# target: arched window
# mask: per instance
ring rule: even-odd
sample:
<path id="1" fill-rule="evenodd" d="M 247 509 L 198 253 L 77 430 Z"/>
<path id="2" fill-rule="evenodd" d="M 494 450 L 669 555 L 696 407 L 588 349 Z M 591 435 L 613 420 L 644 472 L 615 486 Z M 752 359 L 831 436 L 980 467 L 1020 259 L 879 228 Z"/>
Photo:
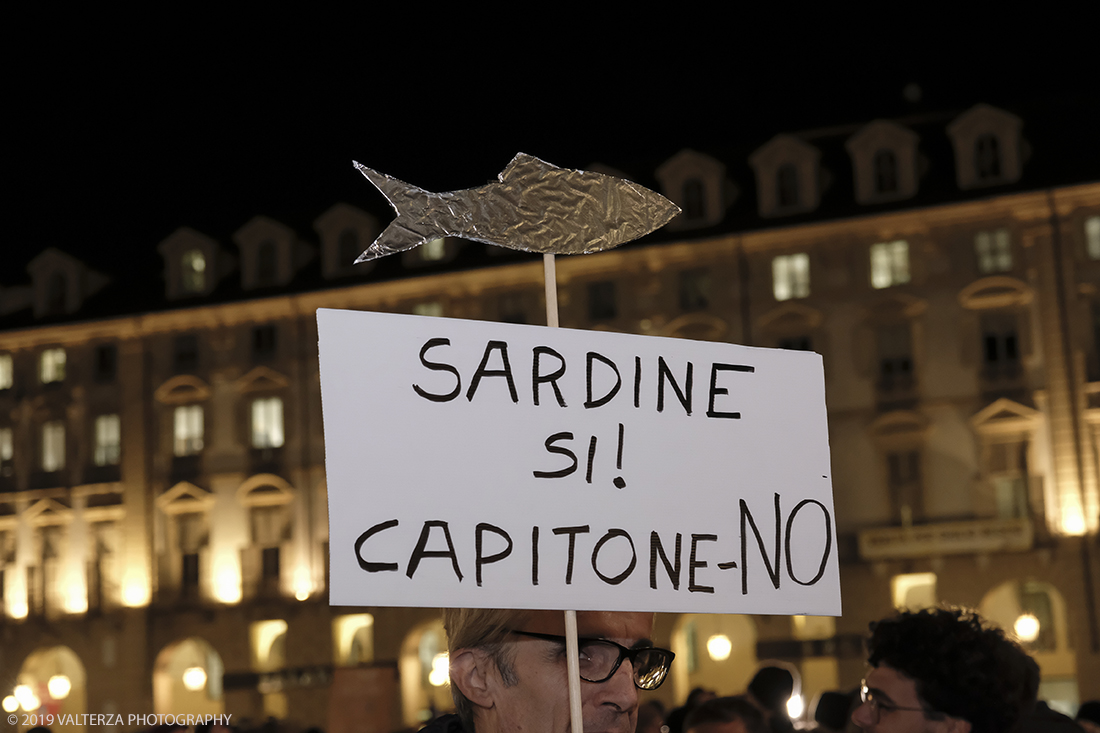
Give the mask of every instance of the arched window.
<path id="1" fill-rule="evenodd" d="M 893 151 L 884 149 L 875 152 L 873 164 L 875 192 L 880 194 L 885 193 L 895 193 L 898 189 L 897 160 Z"/>
<path id="2" fill-rule="evenodd" d="M 702 182 L 697 178 L 690 178 L 684 182 L 683 188 L 684 216 L 686 220 L 696 220 L 705 218 L 706 212 L 704 197 L 704 188 Z"/>
<path id="3" fill-rule="evenodd" d="M 788 163 L 779 167 L 777 173 L 777 202 L 779 207 L 787 207 L 798 206 L 800 202 L 798 172 L 794 165 Z"/>
<path id="4" fill-rule="evenodd" d="M 978 137 L 975 143 L 975 168 L 978 179 L 983 180 L 998 178 L 1002 175 L 1001 155 L 999 149 L 999 142 L 996 136 L 989 132 Z"/>
<path id="5" fill-rule="evenodd" d="M 256 285 L 262 287 L 276 284 L 277 270 L 276 243 L 272 240 L 265 240 L 258 246 L 257 253 Z"/>

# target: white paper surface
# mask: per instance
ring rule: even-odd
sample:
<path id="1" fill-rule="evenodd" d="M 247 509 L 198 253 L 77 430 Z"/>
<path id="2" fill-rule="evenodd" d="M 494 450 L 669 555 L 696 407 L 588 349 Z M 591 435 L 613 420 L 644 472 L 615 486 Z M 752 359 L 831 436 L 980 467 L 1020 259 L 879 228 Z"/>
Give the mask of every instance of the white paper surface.
<path id="1" fill-rule="evenodd" d="M 330 524 L 330 602 L 335 605 L 473 607 L 840 615 L 841 605 L 821 356 L 813 353 L 684 340 L 450 319 L 320 309 L 318 317 Z"/>

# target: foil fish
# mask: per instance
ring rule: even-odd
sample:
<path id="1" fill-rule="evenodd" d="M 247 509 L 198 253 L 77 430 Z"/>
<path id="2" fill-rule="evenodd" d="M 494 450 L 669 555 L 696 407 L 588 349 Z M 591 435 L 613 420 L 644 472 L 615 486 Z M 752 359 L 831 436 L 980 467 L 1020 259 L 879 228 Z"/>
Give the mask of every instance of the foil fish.
<path id="1" fill-rule="evenodd" d="M 452 236 L 525 251 L 559 254 L 585 254 L 611 249 L 660 228 L 681 211 L 667 198 L 632 182 L 599 173 L 560 168 L 525 153 L 517 154 L 494 182 L 480 187 L 435 194 L 355 163 L 355 167 L 385 196 L 397 214 L 396 218 L 356 260 L 356 264 L 412 248 L 440 237 Z"/>

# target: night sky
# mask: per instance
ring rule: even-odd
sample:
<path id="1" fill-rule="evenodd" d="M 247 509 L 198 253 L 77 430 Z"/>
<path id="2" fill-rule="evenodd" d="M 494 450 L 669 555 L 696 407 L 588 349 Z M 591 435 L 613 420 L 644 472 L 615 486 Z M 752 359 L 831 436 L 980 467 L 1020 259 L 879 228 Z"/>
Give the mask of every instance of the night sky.
<path id="1" fill-rule="evenodd" d="M 420 3 L 395 13 L 374 2 L 356 17 L 317 10 L 196 11 L 182 6 L 156 6 L 157 17 L 87 10 L 84 16 L 52 5 L 8 16 L 1 32 L 4 58 L 3 237 L 0 285 L 27 282 L 26 261 L 51 245 L 110 269 L 155 258 L 155 245 L 180 225 L 192 226 L 228 244 L 231 233 L 258 213 L 285 221 L 312 239 L 309 223 L 337 200 L 385 212 L 385 202 L 350 166 L 353 159 L 432 191 L 476 186 L 495 176 L 518 150 L 569 168 L 639 159 L 658 161 L 686 146 L 705 150 L 731 144 L 756 145 L 782 132 L 930 111 L 964 109 L 980 101 L 1007 107 L 1100 92 L 1100 11 L 1087 16 L 1048 4 L 1033 8 L 1034 17 L 1006 16 L 1005 6 L 986 4 L 971 10 L 922 4 L 897 14 L 805 12 L 796 4 L 755 13 L 673 2 L 662 13 L 642 18 L 642 4 L 581 13 L 529 5 L 500 14 L 461 8 L 441 14 Z M 918 84 L 920 100 L 905 99 L 903 88 Z"/>

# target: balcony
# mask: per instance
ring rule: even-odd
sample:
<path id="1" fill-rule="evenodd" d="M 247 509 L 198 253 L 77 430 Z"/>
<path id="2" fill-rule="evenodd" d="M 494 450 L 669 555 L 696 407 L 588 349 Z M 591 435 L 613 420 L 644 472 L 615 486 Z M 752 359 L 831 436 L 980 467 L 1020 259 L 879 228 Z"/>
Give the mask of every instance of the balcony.
<path id="1" fill-rule="evenodd" d="M 990 519 L 899 527 L 878 528 L 861 531 L 858 537 L 860 559 L 869 561 L 928 557 L 932 556 L 1000 552 L 1025 551 L 1033 547 L 1034 535 L 1032 521 L 1028 518 Z"/>

